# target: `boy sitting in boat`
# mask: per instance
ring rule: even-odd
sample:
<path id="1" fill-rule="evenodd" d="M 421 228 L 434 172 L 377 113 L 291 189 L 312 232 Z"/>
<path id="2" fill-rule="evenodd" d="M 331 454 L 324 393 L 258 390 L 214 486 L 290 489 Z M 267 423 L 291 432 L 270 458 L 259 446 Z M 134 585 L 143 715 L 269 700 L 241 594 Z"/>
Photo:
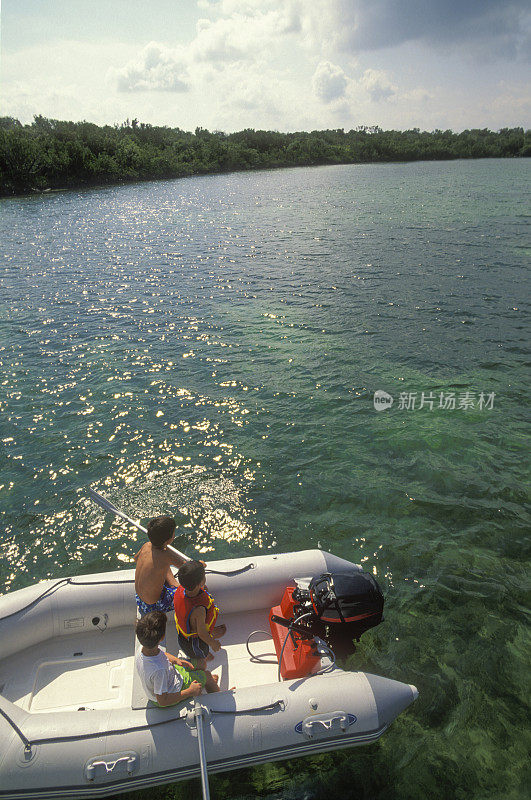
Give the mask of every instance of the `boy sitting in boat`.
<path id="1" fill-rule="evenodd" d="M 206 660 L 213 660 L 213 656 L 209 651 L 209 647 L 215 652 L 219 651 L 221 644 L 216 637 L 221 636 L 226 632 L 226 625 L 215 626 L 219 611 L 215 604 L 213 599 L 206 589 L 205 565 L 199 561 L 188 561 L 181 566 L 178 571 L 178 578 L 180 585 L 174 593 L 173 600 L 179 645 L 188 658 L 192 659 L 196 668 L 204 670 L 206 666 Z"/>
<path id="2" fill-rule="evenodd" d="M 144 615 L 136 624 L 136 635 L 143 648 L 136 654 L 135 663 L 145 691 L 148 697 L 160 706 L 166 707 L 198 696 L 204 687 L 208 693 L 218 692 L 217 678 L 208 671 L 195 670 L 190 662 L 176 657 L 162 650 L 158 645 L 165 637 L 167 618 L 165 613 L 156 609 Z"/>
<path id="3" fill-rule="evenodd" d="M 136 555 L 135 583 L 136 599 L 138 610 L 141 617 L 152 611 L 168 612 L 173 610 L 173 595 L 179 585 L 171 570 L 171 565 L 179 567 L 185 563 L 184 559 L 167 550 L 167 546 L 175 537 L 176 520 L 168 516 L 160 516 L 151 520 L 148 525 L 147 532 L 150 541 L 145 543 Z"/>

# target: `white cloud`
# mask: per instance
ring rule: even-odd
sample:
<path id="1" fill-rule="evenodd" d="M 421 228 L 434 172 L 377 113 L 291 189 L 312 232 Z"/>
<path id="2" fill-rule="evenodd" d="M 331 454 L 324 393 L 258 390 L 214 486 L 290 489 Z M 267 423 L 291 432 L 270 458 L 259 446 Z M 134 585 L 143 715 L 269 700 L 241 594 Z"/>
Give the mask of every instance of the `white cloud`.
<path id="1" fill-rule="evenodd" d="M 300 16 L 302 8 L 300 0 L 215 0 L 211 2 L 207 0 L 198 0 L 197 5 L 200 10 L 216 16 L 229 17 L 235 15 L 254 17 L 261 13 L 269 14 L 274 13 L 278 21 L 282 22 L 281 32 L 287 32 L 286 29 L 297 31 L 300 30 L 301 24 Z"/>
<path id="2" fill-rule="evenodd" d="M 150 42 L 142 50 L 137 58 L 129 61 L 121 68 L 110 70 L 108 76 L 110 80 L 114 80 L 118 91 L 125 92 L 153 90 L 157 91 L 184 92 L 188 90 L 188 76 L 186 66 L 183 62 L 182 55 L 178 50 L 168 48 L 156 42 Z"/>
<path id="3" fill-rule="evenodd" d="M 225 18 L 214 21 L 207 19 L 200 19 L 197 24 L 197 36 L 191 43 L 189 47 L 189 55 L 192 60 L 214 62 L 229 62 L 241 60 L 253 59 L 262 47 L 264 43 L 264 37 L 260 30 L 260 26 L 255 23 L 249 24 L 248 18 L 235 16 L 231 18 Z"/>
<path id="4" fill-rule="evenodd" d="M 120 121 L 131 115 L 128 108 L 122 115 L 120 102 L 106 84 L 106 74 L 109 68 L 117 68 L 134 54 L 134 49 L 120 42 L 90 43 L 73 40 L 64 40 L 59 43 L 46 43 L 2 54 L 2 113 L 14 116 L 24 122 L 31 122 L 33 115 L 38 114 L 57 119 L 78 120 L 86 119 L 102 123 Z"/>
<path id="5" fill-rule="evenodd" d="M 512 85 L 504 81 L 500 81 L 496 87 L 497 95 L 490 101 L 485 113 L 494 112 L 500 121 L 499 127 L 510 127 L 522 125 L 522 120 L 531 118 L 531 94 L 528 84 L 524 82 Z"/>
<path id="6" fill-rule="evenodd" d="M 240 63 L 228 66 L 223 72 L 218 74 L 211 90 L 213 113 L 216 119 L 215 127 L 231 130 L 235 130 L 249 127 L 258 128 L 279 128 L 278 121 L 286 118 L 291 107 L 298 102 L 295 92 L 289 82 L 283 83 L 267 69 L 263 70 L 260 65 L 251 65 Z"/>
<path id="7" fill-rule="evenodd" d="M 211 5 L 202 4 L 201 9 L 213 12 L 215 19 L 203 18 L 198 21 L 196 38 L 188 45 L 191 60 L 220 61 L 255 60 L 264 55 L 270 57 L 283 46 L 285 38 L 300 33 L 300 18 L 291 0 L 287 3 L 280 0 L 222 0 L 222 2 Z"/>
<path id="8" fill-rule="evenodd" d="M 469 26 L 481 17 L 480 11 L 472 13 L 472 0 L 465 0 L 441 30 L 432 30 L 426 19 L 412 20 L 414 7 L 420 8 L 423 0 L 407 0 L 391 9 L 390 0 L 240 0 L 199 1 L 200 12 L 190 15 L 178 46 L 169 36 L 163 16 L 159 14 L 159 33 L 150 33 L 155 40 L 143 47 L 126 39 L 126 32 L 115 40 L 103 37 L 74 42 L 60 36 L 29 48 L 3 47 L 2 112 L 30 122 L 32 114 L 71 119 L 88 119 L 99 123 L 123 121 L 127 117 L 194 130 L 197 125 L 230 131 L 247 127 L 293 130 L 340 127 L 377 123 L 383 127 L 495 127 L 527 123 L 530 113 L 523 80 L 519 86 L 511 61 L 491 69 L 486 63 L 481 72 L 469 66 L 471 48 L 491 42 L 492 27 L 498 16 L 494 0 L 488 0 L 482 31 L 473 41 L 450 37 L 458 18 Z M 444 21 L 452 7 L 450 0 L 431 0 L 426 5 Z M 507 36 L 512 36 L 511 20 L 518 19 L 501 11 Z M 101 1 L 103 27 L 109 8 Z"/>
<path id="9" fill-rule="evenodd" d="M 436 94 L 422 87 L 419 87 L 403 92 L 399 94 L 399 100 L 420 108 L 425 107 L 429 102 L 436 98 Z"/>
<path id="10" fill-rule="evenodd" d="M 348 79 L 342 68 L 327 61 L 321 61 L 318 65 L 312 79 L 312 86 L 315 94 L 319 99 L 325 103 L 329 103 L 344 96 L 348 82 Z"/>
<path id="11" fill-rule="evenodd" d="M 367 92 L 373 102 L 378 102 L 388 99 L 397 93 L 397 88 L 391 84 L 385 71 L 381 70 L 367 69 L 364 72 L 360 82 L 362 86 Z"/>

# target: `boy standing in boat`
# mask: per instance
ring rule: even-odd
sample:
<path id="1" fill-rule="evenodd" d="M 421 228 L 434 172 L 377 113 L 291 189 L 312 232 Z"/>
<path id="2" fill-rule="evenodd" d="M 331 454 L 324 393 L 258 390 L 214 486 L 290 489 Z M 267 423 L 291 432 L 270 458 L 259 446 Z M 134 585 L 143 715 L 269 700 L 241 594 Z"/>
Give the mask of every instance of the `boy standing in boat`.
<path id="1" fill-rule="evenodd" d="M 162 650 L 159 645 L 165 636 L 167 619 L 164 612 L 156 610 L 150 612 L 137 621 L 136 634 L 142 647 L 135 657 L 136 667 L 147 695 L 152 701 L 163 707 L 170 706 L 197 696 L 201 693 L 203 687 L 210 693 L 219 691 L 216 677 L 207 671 L 193 669 L 193 665 L 184 659 L 180 659 Z"/>
<path id="2" fill-rule="evenodd" d="M 179 587 L 174 591 L 173 600 L 179 645 L 188 658 L 192 659 L 197 669 L 206 669 L 206 660 L 212 660 L 213 656 L 209 652 L 210 647 L 215 652 L 219 651 L 221 644 L 216 637 L 221 636 L 226 632 L 226 625 L 215 626 L 219 611 L 215 604 L 213 599 L 206 589 L 205 565 L 199 561 L 188 561 L 181 566 L 178 571 Z"/>
<path id="3" fill-rule="evenodd" d="M 161 611 L 165 613 L 173 610 L 173 596 L 179 585 L 171 570 L 172 565 L 180 567 L 186 563 L 184 559 L 168 550 L 167 546 L 174 540 L 176 524 L 175 519 L 168 516 L 161 516 L 150 520 L 147 530 L 149 541 L 145 543 L 136 555 L 135 583 L 136 599 L 138 610 L 141 617 L 152 611 Z"/>

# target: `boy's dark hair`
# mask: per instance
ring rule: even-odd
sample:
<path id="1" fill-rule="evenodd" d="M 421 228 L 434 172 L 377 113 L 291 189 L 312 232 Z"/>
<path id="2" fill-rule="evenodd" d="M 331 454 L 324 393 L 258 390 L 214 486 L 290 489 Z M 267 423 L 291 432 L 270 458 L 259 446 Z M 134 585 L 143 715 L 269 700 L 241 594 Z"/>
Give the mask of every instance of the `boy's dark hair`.
<path id="1" fill-rule="evenodd" d="M 172 537 L 176 527 L 176 523 L 174 519 L 168 516 L 160 516 L 153 519 L 148 523 L 147 533 L 150 541 L 156 547 L 160 547 Z"/>
<path id="2" fill-rule="evenodd" d="M 191 591 L 197 587 L 205 577 L 205 566 L 200 562 L 195 560 L 191 560 L 182 565 L 179 569 L 177 575 L 179 582 L 185 590 Z"/>
<path id="3" fill-rule="evenodd" d="M 167 621 L 166 615 L 162 612 L 158 610 L 151 611 L 136 622 L 136 635 L 140 643 L 144 646 L 150 648 L 156 647 L 165 634 Z"/>

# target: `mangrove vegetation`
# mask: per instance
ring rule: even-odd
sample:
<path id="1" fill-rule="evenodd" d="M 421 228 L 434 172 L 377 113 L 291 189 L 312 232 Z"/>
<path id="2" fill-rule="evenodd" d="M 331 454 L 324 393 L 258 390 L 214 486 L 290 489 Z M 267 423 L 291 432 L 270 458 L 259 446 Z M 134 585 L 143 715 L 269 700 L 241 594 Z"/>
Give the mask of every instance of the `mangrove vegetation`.
<path id="1" fill-rule="evenodd" d="M 485 129 L 476 129 L 455 133 L 450 130 L 421 131 L 417 128 L 401 131 L 362 126 L 350 131 L 340 129 L 287 133 L 249 129 L 229 134 L 198 128 L 193 133 L 178 129 L 142 123 L 135 119 L 113 126 L 100 126 L 87 122 L 68 122 L 36 116 L 32 124 L 24 125 L 12 117 L 0 117 L 0 193 L 4 195 L 128 181 L 175 178 L 189 175 L 265 168 L 336 164 L 530 156 L 531 152 L 531 133 L 520 127 L 502 129 L 496 132 Z"/>

